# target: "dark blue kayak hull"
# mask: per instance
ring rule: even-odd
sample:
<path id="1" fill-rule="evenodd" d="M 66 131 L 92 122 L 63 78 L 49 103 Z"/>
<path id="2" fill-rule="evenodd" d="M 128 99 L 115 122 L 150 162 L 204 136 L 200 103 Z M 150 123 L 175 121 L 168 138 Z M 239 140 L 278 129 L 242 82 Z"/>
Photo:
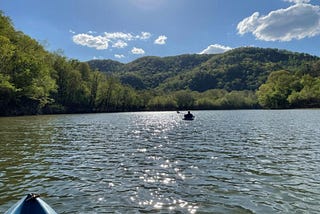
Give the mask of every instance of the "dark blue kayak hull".
<path id="1" fill-rule="evenodd" d="M 34 195 L 30 194 L 29 194 L 23 198 L 14 205 L 8 210 L 4 213 L 7 214 L 57 214 L 50 206 L 41 199 L 38 197 L 34 197 Z"/>

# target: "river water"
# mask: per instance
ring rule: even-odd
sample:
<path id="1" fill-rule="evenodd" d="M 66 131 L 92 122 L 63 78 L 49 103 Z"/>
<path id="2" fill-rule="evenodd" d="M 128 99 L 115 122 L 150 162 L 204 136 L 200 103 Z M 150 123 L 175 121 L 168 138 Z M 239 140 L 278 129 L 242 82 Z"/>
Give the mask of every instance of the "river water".
<path id="1" fill-rule="evenodd" d="M 170 112 L 156 112 L 62 115 L 15 117 L 0 118 L 0 214 L 22 197 L 30 192 L 40 193 L 43 199 L 59 213 L 220 213 L 317 213 L 320 209 L 320 131 L 319 126 L 320 110 L 241 110 L 237 111 L 193 111 L 196 117 L 194 121 L 182 121 L 182 113 Z"/>

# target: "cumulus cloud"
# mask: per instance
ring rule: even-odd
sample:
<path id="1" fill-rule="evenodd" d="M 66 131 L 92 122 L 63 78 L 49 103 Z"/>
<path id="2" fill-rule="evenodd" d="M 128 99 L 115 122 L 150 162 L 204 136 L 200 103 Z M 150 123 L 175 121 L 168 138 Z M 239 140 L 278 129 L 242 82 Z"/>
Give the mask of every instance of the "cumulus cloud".
<path id="1" fill-rule="evenodd" d="M 122 54 L 115 54 L 114 57 L 119 59 L 124 58 L 126 57 Z"/>
<path id="2" fill-rule="evenodd" d="M 223 53 L 227 51 L 232 50 L 232 48 L 230 47 L 217 44 L 213 44 L 215 45 L 211 45 L 209 46 L 198 54 L 216 54 Z"/>
<path id="3" fill-rule="evenodd" d="M 125 42 L 121 40 L 117 40 L 119 41 L 114 42 L 112 46 L 112 47 L 119 48 L 123 48 L 129 45 Z"/>
<path id="4" fill-rule="evenodd" d="M 262 16 L 257 12 L 253 13 L 251 16 L 244 19 L 239 23 L 237 27 L 238 33 L 242 35 L 246 33 L 252 33 L 257 39 L 267 41 L 290 41 L 294 39 L 298 39 L 299 40 L 308 37 L 313 37 L 320 34 L 320 7 L 318 6 L 302 3 L 308 1 L 304 0 L 286 0 L 292 2 L 297 3 L 285 9 L 281 9 L 270 12 L 267 16 Z"/>
<path id="5" fill-rule="evenodd" d="M 162 35 L 158 37 L 154 42 L 154 44 L 162 45 L 166 44 L 167 37 L 164 35 Z"/>
<path id="6" fill-rule="evenodd" d="M 151 33 L 147 32 L 141 32 L 141 36 L 140 34 L 137 38 L 142 40 L 146 40 L 150 38 L 151 37 Z"/>
<path id="7" fill-rule="evenodd" d="M 104 35 L 104 37 L 108 38 L 106 39 L 114 40 L 121 39 L 126 41 L 130 41 L 134 39 L 134 37 L 131 33 L 115 32 L 111 33 L 105 32 Z"/>
<path id="8" fill-rule="evenodd" d="M 134 47 L 131 51 L 131 53 L 137 55 L 141 55 L 145 54 L 145 51 L 143 49 Z"/>
<path id="9" fill-rule="evenodd" d="M 260 14 L 257 12 L 256 12 L 251 15 L 251 16 L 246 18 L 239 23 L 237 27 L 238 33 L 241 34 L 241 35 L 246 33 L 255 31 L 255 30 L 260 23 L 259 22 L 259 18 Z"/>
<path id="10" fill-rule="evenodd" d="M 86 34 L 78 34 L 73 36 L 73 40 L 76 44 L 89 47 L 92 48 L 94 48 L 98 50 L 103 50 L 108 48 L 108 39 L 104 37 L 100 36 L 94 36 Z"/>
<path id="11" fill-rule="evenodd" d="M 87 33 L 77 34 L 72 37 L 74 43 L 92 48 L 96 48 L 98 50 L 108 49 L 109 45 L 109 44 L 113 46 L 111 47 L 118 48 L 123 48 L 128 46 L 128 42 L 131 42 L 135 40 L 147 40 L 151 37 L 151 33 L 147 32 L 142 32 L 139 34 L 135 34 L 120 32 L 106 32 L 102 35 L 91 35 L 97 33 L 94 31 L 88 31 Z M 76 34 L 72 31 L 69 31 L 74 34 Z"/>

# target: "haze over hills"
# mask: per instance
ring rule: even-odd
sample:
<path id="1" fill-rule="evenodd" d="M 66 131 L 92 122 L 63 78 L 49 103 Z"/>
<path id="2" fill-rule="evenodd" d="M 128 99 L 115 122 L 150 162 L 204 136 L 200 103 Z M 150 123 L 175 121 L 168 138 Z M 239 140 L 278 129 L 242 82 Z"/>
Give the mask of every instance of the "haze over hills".
<path id="1" fill-rule="evenodd" d="M 129 63 L 125 64 L 110 60 L 92 60 L 87 62 L 92 69 L 115 75 L 120 78 L 121 82 L 129 85 L 137 89 L 159 89 L 167 91 L 174 91 L 188 89 L 195 91 L 203 92 L 210 89 L 224 89 L 229 91 L 236 90 L 257 90 L 260 85 L 264 83 L 271 72 L 279 70 L 287 70 L 293 72 L 299 71 L 307 69 L 308 64 L 318 61 L 319 57 L 314 56 L 304 53 L 297 53 L 284 50 L 259 48 L 253 47 L 244 47 L 231 50 L 222 54 L 209 54 L 211 55 L 190 54 L 168 57 L 158 57 L 150 56 L 140 58 Z"/>

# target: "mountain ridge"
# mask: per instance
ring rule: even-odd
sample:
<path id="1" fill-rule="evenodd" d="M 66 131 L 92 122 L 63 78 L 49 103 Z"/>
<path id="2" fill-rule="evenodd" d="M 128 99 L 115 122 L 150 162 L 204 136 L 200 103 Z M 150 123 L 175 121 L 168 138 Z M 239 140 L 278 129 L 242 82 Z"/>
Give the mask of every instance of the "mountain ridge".
<path id="1" fill-rule="evenodd" d="M 247 47 L 239 48 L 220 54 L 207 55 L 189 54 L 168 57 L 146 56 L 126 64 L 111 60 L 81 62 L 75 59 L 69 59 L 60 52 L 49 52 L 38 42 L 22 32 L 14 29 L 9 17 L 4 16 L 0 10 L 0 59 L 0 116 L 17 115 L 67 113 L 104 112 L 159 110 L 196 109 L 222 109 L 281 108 L 315 108 L 320 106 L 320 58 L 303 53 L 299 53 L 276 49 Z"/>
<path id="2" fill-rule="evenodd" d="M 219 54 L 209 54 L 205 55 L 197 54 L 187 54 L 165 57 L 148 56 L 142 57 L 128 63 L 121 63 L 111 60 L 92 60 L 87 62 L 92 69 L 115 75 L 120 79 L 123 84 L 129 85 L 137 89 L 161 89 L 167 91 L 171 91 L 187 89 L 202 92 L 211 89 L 242 90 L 256 90 L 260 85 L 264 83 L 271 72 L 284 69 L 293 72 L 299 70 L 306 64 L 311 64 L 318 60 L 319 57 L 304 53 L 295 52 L 273 48 L 241 47 Z M 114 64 L 119 65 L 114 68 Z"/>

